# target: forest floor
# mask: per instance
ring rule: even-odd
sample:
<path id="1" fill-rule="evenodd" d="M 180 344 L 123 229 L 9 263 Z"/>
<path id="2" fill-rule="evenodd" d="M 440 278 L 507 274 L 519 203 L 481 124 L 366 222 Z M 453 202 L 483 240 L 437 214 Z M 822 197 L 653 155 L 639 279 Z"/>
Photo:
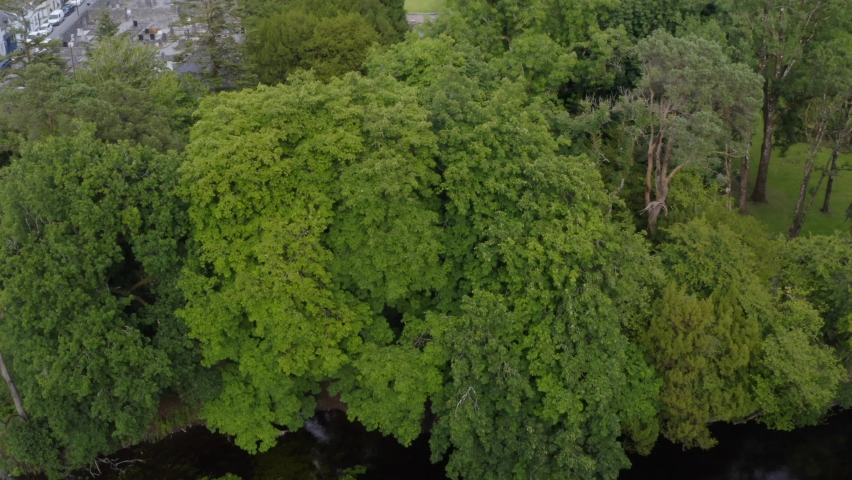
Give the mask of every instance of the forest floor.
<path id="1" fill-rule="evenodd" d="M 407 12 L 439 12 L 444 6 L 446 0 L 405 0 L 405 8 Z"/>
<path id="2" fill-rule="evenodd" d="M 795 144 L 782 157 L 780 148 L 774 146 L 769 172 L 767 187 L 768 204 L 757 204 L 750 201 L 748 206 L 750 213 L 766 225 L 774 233 L 786 234 L 790 227 L 803 176 L 807 150 L 807 144 Z M 846 219 L 845 211 L 852 202 L 852 171 L 841 171 L 836 175 L 830 205 L 830 214 L 824 214 L 819 211 L 823 204 L 827 178 L 823 182 L 806 220 L 802 234 L 831 234 L 838 230 L 849 231 L 851 224 Z M 751 195 L 759 162 L 761 134 L 757 134 L 754 140 L 751 154 L 752 162 L 750 175 L 749 196 Z M 831 152 L 827 147 L 817 158 L 811 178 L 809 194 L 817 184 Z M 847 166 L 852 167 L 852 154 L 841 154 L 838 160 L 838 167 Z"/>

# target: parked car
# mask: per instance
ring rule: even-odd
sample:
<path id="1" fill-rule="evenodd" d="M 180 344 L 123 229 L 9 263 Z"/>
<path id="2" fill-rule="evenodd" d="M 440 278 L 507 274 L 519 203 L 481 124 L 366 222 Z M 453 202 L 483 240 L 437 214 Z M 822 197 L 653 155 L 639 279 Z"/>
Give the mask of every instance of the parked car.
<path id="1" fill-rule="evenodd" d="M 73 5 L 77 7 L 81 6 L 85 0 L 70 0 L 66 3 Z"/>
<path id="2" fill-rule="evenodd" d="M 43 23 L 40 27 L 33 32 L 37 34 L 37 35 L 48 36 L 53 31 L 53 27 L 54 26 L 49 23 Z"/>
<path id="3" fill-rule="evenodd" d="M 11 67 L 12 59 L 8 58 L 1 61 L 0 62 L 0 71 L 1 71 L 7 68 Z"/>
<path id="4" fill-rule="evenodd" d="M 52 12 L 51 13 L 48 18 L 47 23 L 51 24 L 52 26 L 56 26 L 60 25 L 63 21 L 65 17 L 65 13 L 61 8 Z"/>
<path id="5" fill-rule="evenodd" d="M 76 10 L 76 6 L 72 3 L 67 3 L 62 7 L 62 11 L 63 11 L 66 17 Z"/>

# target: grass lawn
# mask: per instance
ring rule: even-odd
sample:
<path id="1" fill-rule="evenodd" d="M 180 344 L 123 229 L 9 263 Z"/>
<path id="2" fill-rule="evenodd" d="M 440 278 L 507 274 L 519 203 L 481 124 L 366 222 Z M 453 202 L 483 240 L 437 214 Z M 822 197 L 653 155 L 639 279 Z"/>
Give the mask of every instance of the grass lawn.
<path id="1" fill-rule="evenodd" d="M 443 9 L 446 0 L 405 0 L 405 8 L 407 12 L 438 12 Z"/>
<path id="2" fill-rule="evenodd" d="M 790 227 L 803 176 L 807 145 L 797 144 L 789 149 L 785 156 L 780 156 L 780 148 L 773 148 L 767 185 L 767 204 L 756 204 L 749 201 L 749 209 L 752 215 L 764 223 L 774 232 L 786 234 Z M 805 222 L 801 235 L 814 234 L 831 234 L 838 230 L 849 232 L 851 222 L 845 221 L 845 212 L 852 201 L 852 171 L 840 171 L 835 179 L 831 200 L 829 214 L 824 214 L 819 211 L 822 206 L 827 178 L 823 183 Z M 749 197 L 750 198 L 758 168 L 762 133 L 758 133 L 755 137 L 751 154 Z M 810 183 L 811 188 L 815 187 L 831 152 L 827 150 L 819 154 Z M 846 164 L 852 165 L 852 155 L 841 154 L 838 161 L 839 166 Z"/>

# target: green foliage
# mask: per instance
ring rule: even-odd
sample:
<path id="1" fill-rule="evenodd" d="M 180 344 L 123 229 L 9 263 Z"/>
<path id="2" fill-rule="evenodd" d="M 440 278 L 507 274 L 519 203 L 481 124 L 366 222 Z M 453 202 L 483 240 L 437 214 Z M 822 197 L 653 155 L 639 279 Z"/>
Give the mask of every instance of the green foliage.
<path id="1" fill-rule="evenodd" d="M 94 33 L 99 42 L 107 41 L 116 37 L 119 30 L 119 24 L 112 19 L 109 8 L 101 8 L 100 12 L 97 17 L 97 25 L 94 29 Z M 124 36 L 129 40 L 130 37 Z"/>
<path id="2" fill-rule="evenodd" d="M 815 424 L 827 413 L 833 402 L 838 397 L 840 385 L 848 382 L 847 372 L 831 348 L 819 342 L 822 321 L 817 311 L 806 302 L 794 296 L 781 303 L 773 331 L 763 342 L 759 371 L 755 379 L 755 397 L 761 408 L 760 421 L 775 429 L 791 430 L 797 426 Z"/>
<path id="3" fill-rule="evenodd" d="M 76 80 L 94 86 L 98 87 L 108 82 L 118 82 L 134 88 L 141 89 L 146 87 L 156 78 L 160 76 L 166 67 L 163 61 L 159 59 L 159 51 L 155 46 L 134 41 L 129 35 L 109 36 L 100 40 L 87 53 L 87 60 L 82 68 L 76 73 Z"/>
<path id="4" fill-rule="evenodd" d="M 668 240 L 661 248 L 660 257 L 680 289 L 670 285 L 656 305 L 655 314 L 649 334 L 644 340 L 647 350 L 666 377 L 666 384 L 661 395 L 663 406 L 664 434 L 669 438 L 689 446 L 711 447 L 715 443 L 706 427 L 711 422 L 736 420 L 750 415 L 756 408 L 750 389 L 749 366 L 761 343 L 760 328 L 767 320 L 771 307 L 771 300 L 757 271 L 757 257 L 725 223 L 712 225 L 702 218 L 683 224 L 674 225 L 667 230 Z"/>
<path id="5" fill-rule="evenodd" d="M 177 23 L 184 26 L 198 26 L 198 31 L 183 44 L 183 50 L 176 60 L 195 64 L 194 74 L 201 82 L 213 91 L 218 91 L 234 88 L 250 81 L 252 77 L 246 73 L 247 67 L 243 59 L 243 49 L 236 35 L 243 30 L 240 19 L 240 13 L 235 0 L 178 0 L 173 3 L 178 7 L 180 17 Z"/>
<path id="6" fill-rule="evenodd" d="M 685 7 L 683 0 L 621 0 L 613 10 L 610 16 L 606 19 L 606 23 L 613 26 L 623 26 L 631 39 L 638 40 L 648 36 L 659 28 L 673 34 L 684 21 Z"/>
<path id="7" fill-rule="evenodd" d="M 316 23 L 311 40 L 306 44 L 305 64 L 317 72 L 318 76 L 322 78 L 328 78 L 359 70 L 366 56 L 367 49 L 379 40 L 378 35 L 366 21 L 357 12 L 330 18 L 320 19 Z"/>
<path id="8" fill-rule="evenodd" d="M 133 87 L 131 77 L 123 77 L 128 83 L 103 79 L 99 73 L 80 72 L 82 81 L 91 83 L 79 83 L 67 78 L 58 68 L 42 65 L 31 65 L 21 73 L 20 82 L 26 87 L 22 90 L 3 88 L 0 98 L 6 109 L 6 114 L 1 121 L 6 149 L 16 153 L 26 139 L 34 141 L 49 135 L 69 135 L 77 131 L 75 120 L 96 124 L 96 138 L 113 142 L 128 140 L 162 151 L 182 148 L 184 142 L 182 128 L 186 127 L 195 99 L 172 73 L 150 78 L 138 87 Z"/>
<path id="9" fill-rule="evenodd" d="M 487 62 L 477 51 L 443 36 L 398 45 L 368 61 L 371 72 L 389 72 L 406 83 L 421 86 L 420 104 L 425 107 L 438 138 L 438 165 L 446 198 L 443 208 L 450 282 L 440 296 L 439 308 L 450 314 L 431 313 L 419 329 L 445 352 L 449 378 L 432 404 L 438 420 L 431 438 L 434 460 L 451 450 L 448 472 L 453 477 L 613 478 L 628 464 L 619 437 L 625 433 L 652 441 L 655 435 L 641 435 L 655 426 L 653 401 L 658 385 L 641 355 L 621 330 L 627 324 L 641 323 L 649 286 L 657 271 L 641 239 L 604 220 L 603 206 L 609 203 L 597 173 L 587 158 L 558 156 L 559 142 L 549 131 L 548 106 L 526 92 L 526 83 L 499 79 L 499 64 Z"/>
<path id="10" fill-rule="evenodd" d="M 199 480 L 242 480 L 241 477 L 231 473 L 229 473 L 221 477 L 217 477 L 214 479 L 209 479 L 208 477 L 204 477 Z"/>
<path id="11" fill-rule="evenodd" d="M 288 76 L 297 69 L 313 69 L 319 77 L 326 80 L 334 76 L 341 76 L 347 72 L 360 70 L 370 48 L 377 43 L 387 45 L 401 40 L 403 34 L 408 28 L 403 7 L 400 1 L 361 0 L 354 2 L 346 2 L 338 0 L 297 0 L 278 5 L 274 13 L 249 19 L 252 26 L 248 37 L 247 50 L 258 78 L 265 84 L 274 84 L 285 81 Z"/>
<path id="12" fill-rule="evenodd" d="M 0 437 L 6 454 L 0 463 L 5 471 L 11 471 L 15 469 L 31 472 L 39 472 L 44 471 L 52 478 L 61 478 L 62 467 L 59 452 L 60 447 L 51 437 L 49 429 L 44 420 L 30 421 L 24 421 L 16 417 L 10 419 Z M 13 459 L 10 463 L 9 459 Z"/>
<path id="13" fill-rule="evenodd" d="M 663 433 L 666 437 L 687 447 L 699 446 L 706 449 L 716 444 L 706 425 L 721 420 L 730 420 L 746 416 L 753 410 L 744 369 L 749 363 L 751 352 L 758 340 L 757 323 L 743 315 L 731 294 L 721 294 L 704 300 L 688 295 L 670 284 L 655 304 L 653 320 L 645 339 L 653 363 L 664 373 L 665 385 L 661 392 Z"/>
<path id="14" fill-rule="evenodd" d="M 839 279 L 837 271 L 824 273 L 822 286 L 818 272 L 831 264 L 831 255 L 844 257 L 842 242 L 834 244 L 823 237 L 810 237 L 817 240 L 771 241 L 756 235 L 751 222 L 718 214 L 668 228 L 659 255 L 674 280 L 686 288 L 669 287 L 657 305 L 651 328 L 642 342 L 667 380 L 661 394 L 664 435 L 688 446 L 697 445 L 705 448 L 715 443 L 706 428 L 708 423 L 754 418 L 772 428 L 788 430 L 797 426 L 814 424 L 824 416 L 848 379 L 835 349 L 826 343 L 822 317 L 833 318 L 820 299 L 842 312 L 848 298 L 847 285 L 837 286 L 827 278 Z M 770 280 L 782 289 L 783 294 L 775 295 L 770 289 Z M 799 282 L 806 276 L 812 283 Z"/>
<path id="15" fill-rule="evenodd" d="M 6 241 L 1 252 L 0 273 L 4 319 L 0 324 L 0 336 L 30 419 L 50 430 L 49 440 L 62 447 L 62 465 L 77 467 L 128 442 L 140 439 L 155 415 L 163 390 L 179 391 L 201 374 L 192 342 L 187 339 L 185 326 L 172 314 L 184 301 L 176 288 L 176 266 L 182 265 L 182 242 L 185 226 L 184 213 L 172 193 L 176 180 L 177 156 L 163 156 L 147 148 L 122 143 L 109 145 L 95 139 L 91 128 L 80 127 L 79 133 L 28 145 L 5 171 L 0 186 L 0 228 Z"/>
<path id="16" fill-rule="evenodd" d="M 852 347 L 852 244 L 845 235 L 774 241 L 756 220 L 737 216 L 716 182 L 751 140 L 763 78 L 729 56 L 770 71 L 780 59 L 827 72 L 811 85 L 791 75 L 785 89 L 836 92 L 846 87 L 846 36 L 823 32 L 806 48 L 772 37 L 764 0 L 734 0 L 708 5 L 690 0 L 451 0 L 439 20 L 407 36 L 403 0 L 180 0 L 181 23 L 200 27 L 181 58 L 200 67 L 195 77 L 167 72 L 154 49 L 116 35 L 105 11 L 89 61 L 68 79 L 61 68 L 33 61 L 1 94 L 0 139 L 9 164 L 0 174 L 0 344 L 31 420 L 12 418 L 0 436 L 0 467 L 60 476 L 124 445 L 163 436 L 200 416 L 251 453 L 274 447 L 283 429 L 297 430 L 314 414 L 319 393 L 339 397 L 350 418 L 408 444 L 420 435 L 429 406 L 433 461 L 447 457 L 450 478 L 615 479 L 629 464 L 626 450 L 649 453 L 659 433 L 687 447 L 711 447 L 710 423 L 752 420 L 783 430 L 818 422 L 834 404 L 852 405 L 852 389 L 842 362 Z M 634 226 L 646 187 L 666 213 L 651 247 Z M 291 472 L 317 473 L 298 449 L 273 460 Z M 796 40 L 809 31 L 800 8 L 782 26 Z M 199 97 L 210 91 L 236 90 L 256 79 L 269 86 Z M 335 474 L 354 479 L 367 469 L 358 467 Z M 0 410 L 14 416 L 15 409 L 3 395 Z"/>
<path id="17" fill-rule="evenodd" d="M 532 63 L 536 67 L 524 73 L 535 84 L 539 75 L 548 79 L 571 104 L 575 104 L 588 95 L 596 95 L 614 88 L 616 83 L 623 73 L 623 63 L 620 59 L 627 54 L 629 42 L 623 29 L 603 27 L 610 13 L 618 4 L 618 0 L 537 0 L 530 2 L 511 0 L 494 2 L 482 0 L 456 0 L 448 2 L 446 9 L 435 26 L 426 31 L 431 35 L 445 34 L 480 49 L 488 59 L 497 59 L 506 54 L 516 59 L 508 61 L 515 63 L 522 59 Z M 548 44 L 544 50 L 529 48 L 531 39 L 541 47 L 545 39 Z M 526 52 L 527 59 L 515 52 L 517 47 Z"/>
<path id="18" fill-rule="evenodd" d="M 799 237 L 788 242 L 776 260 L 781 267 L 778 281 L 784 286 L 794 288 L 798 294 L 806 298 L 820 314 L 825 324 L 822 333 L 825 342 L 845 352 L 851 345 L 839 345 L 848 342 L 852 320 L 852 252 L 852 241 L 847 235 L 837 234 L 833 236 L 817 236 Z"/>
<path id="19" fill-rule="evenodd" d="M 360 371 L 349 364 L 366 348 L 358 333 L 386 329 L 377 314 L 384 303 L 405 303 L 443 280 L 437 260 L 441 235 L 430 196 L 436 178 L 430 170 L 435 143 L 423 113 L 414 100 L 414 92 L 388 79 L 367 80 L 351 75 L 324 85 L 302 76 L 289 85 L 217 96 L 204 101 L 182 173 L 184 197 L 189 201 L 197 261 L 185 272 L 182 285 L 190 300 L 181 314 L 203 346 L 205 365 L 223 363 L 224 393 L 205 407 L 209 426 L 237 435 L 237 443 L 251 451 L 270 448 L 278 433 L 271 423 L 297 429 L 314 408 L 314 399 L 306 394 L 317 393 L 321 382 L 340 378 L 344 387 L 356 383 L 364 390 L 352 398 L 366 399 L 371 395 L 397 395 L 397 400 L 407 398 L 405 383 L 386 384 L 404 364 Z M 350 414 L 399 434 L 408 442 L 413 438 L 411 426 L 384 423 L 379 417 L 410 420 L 414 406 L 376 400 L 368 405 L 350 405 Z M 374 298 L 374 307 L 357 299 L 368 294 Z M 380 378 L 359 382 L 357 377 L 374 374 Z M 409 384 L 418 388 L 433 383 L 414 380 Z M 422 417 L 422 395 L 409 397 L 418 402 Z M 414 353 L 400 348 L 403 357 Z M 374 406 L 385 412 L 368 412 Z"/>

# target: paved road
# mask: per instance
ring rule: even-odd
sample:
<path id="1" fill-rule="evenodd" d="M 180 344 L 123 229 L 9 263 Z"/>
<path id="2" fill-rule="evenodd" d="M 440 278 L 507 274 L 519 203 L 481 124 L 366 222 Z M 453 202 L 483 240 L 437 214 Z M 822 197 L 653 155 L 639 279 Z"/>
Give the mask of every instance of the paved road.
<path id="1" fill-rule="evenodd" d="M 65 33 L 76 33 L 76 29 L 72 30 L 74 26 L 84 14 L 88 10 L 95 7 L 96 1 L 90 1 L 91 5 L 87 6 L 86 1 L 82 1 L 84 2 L 73 12 L 67 17 L 63 21 L 60 25 L 54 27 L 53 32 L 47 37 L 52 40 L 62 40 Z M 94 17 L 90 20 L 94 21 Z"/>

